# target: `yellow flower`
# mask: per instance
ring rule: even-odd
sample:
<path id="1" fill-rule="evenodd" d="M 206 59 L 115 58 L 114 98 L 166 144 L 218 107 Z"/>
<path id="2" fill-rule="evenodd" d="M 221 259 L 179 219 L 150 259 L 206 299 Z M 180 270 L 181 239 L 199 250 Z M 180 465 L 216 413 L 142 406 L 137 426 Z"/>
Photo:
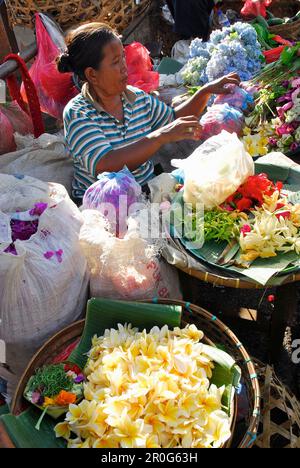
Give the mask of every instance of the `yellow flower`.
<path id="1" fill-rule="evenodd" d="M 71 434 L 70 426 L 69 425 L 67 421 L 66 421 L 56 425 L 55 428 L 54 427 L 56 437 L 59 438 L 69 439 Z"/>
<path id="2" fill-rule="evenodd" d="M 55 400 L 52 398 L 45 397 L 44 404 L 43 402 L 43 407 L 52 406 L 56 405 L 55 404 Z"/>

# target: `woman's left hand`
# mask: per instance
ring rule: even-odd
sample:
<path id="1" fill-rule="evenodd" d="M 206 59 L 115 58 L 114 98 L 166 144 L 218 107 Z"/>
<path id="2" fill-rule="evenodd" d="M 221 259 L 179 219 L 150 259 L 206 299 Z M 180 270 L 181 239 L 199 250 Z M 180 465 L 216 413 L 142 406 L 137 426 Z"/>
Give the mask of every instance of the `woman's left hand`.
<path id="1" fill-rule="evenodd" d="M 230 88 L 226 87 L 226 85 L 231 84 L 239 86 L 239 85 L 241 81 L 239 75 L 236 73 L 231 73 L 227 75 L 210 83 L 206 85 L 206 89 L 208 93 L 215 94 L 230 94 L 231 92 Z"/>

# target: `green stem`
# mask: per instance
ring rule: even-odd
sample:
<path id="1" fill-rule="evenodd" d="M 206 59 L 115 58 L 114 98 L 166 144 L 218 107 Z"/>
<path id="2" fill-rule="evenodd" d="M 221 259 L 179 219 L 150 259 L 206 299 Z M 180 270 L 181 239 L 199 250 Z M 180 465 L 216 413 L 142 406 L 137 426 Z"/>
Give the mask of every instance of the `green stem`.
<path id="1" fill-rule="evenodd" d="M 40 430 L 40 426 L 43 420 L 46 413 L 47 413 L 48 407 L 45 407 L 45 408 L 42 413 L 35 427 L 35 429 L 39 431 Z"/>

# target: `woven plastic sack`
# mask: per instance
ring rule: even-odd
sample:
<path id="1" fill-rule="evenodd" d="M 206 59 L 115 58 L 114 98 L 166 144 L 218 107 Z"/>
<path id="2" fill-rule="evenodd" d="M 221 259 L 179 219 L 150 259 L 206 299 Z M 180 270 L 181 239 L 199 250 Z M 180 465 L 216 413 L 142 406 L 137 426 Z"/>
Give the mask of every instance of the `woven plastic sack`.
<path id="1" fill-rule="evenodd" d="M 218 95 L 214 101 L 214 105 L 221 105 L 226 103 L 230 106 L 243 112 L 246 112 L 250 107 L 254 105 L 254 100 L 251 94 L 242 88 L 238 86 L 229 84 L 225 86 L 232 92 L 229 94 Z"/>
<path id="2" fill-rule="evenodd" d="M 29 71 L 29 73 L 36 87 L 38 94 L 42 111 L 58 119 L 62 119 L 64 107 L 78 92 L 73 83 L 71 73 L 62 74 L 58 72 L 55 60 L 62 51 L 57 45 L 58 43 L 56 35 L 53 41 L 51 37 L 43 23 L 40 14 L 36 14 L 36 35 L 38 50 L 37 56 L 32 66 Z M 22 84 L 22 96 L 25 102 L 28 101 Z"/>
<path id="3" fill-rule="evenodd" d="M 211 209 L 222 204 L 226 200 L 228 196 L 232 195 L 238 188 L 249 176 L 254 174 L 254 163 L 252 158 L 245 150 L 243 143 L 238 139 L 237 135 L 223 131 L 222 133 L 207 140 L 204 144 L 199 146 L 189 158 L 179 163 L 173 160 L 173 164 L 181 167 L 184 172 L 185 183 L 184 184 L 184 202 L 194 204 L 198 203 L 203 204 L 205 209 Z"/>
<path id="4" fill-rule="evenodd" d="M 245 4 L 241 11 L 241 14 L 245 17 L 255 17 L 260 15 L 261 16 L 265 18 L 267 14 L 266 9 L 266 8 L 272 4 L 272 0 L 244 0 Z"/>
<path id="5" fill-rule="evenodd" d="M 140 43 L 135 42 L 125 47 L 125 52 L 128 71 L 128 84 L 136 87 L 148 93 L 157 90 L 159 86 L 159 73 L 153 71 L 153 66 L 150 58 L 150 54 L 148 50 Z"/>
<path id="6" fill-rule="evenodd" d="M 1 108 L 0 109 L 0 155 L 7 153 L 14 150 L 15 146 L 13 132 L 14 134 L 14 131 L 11 123 L 4 113 L 3 112 Z"/>
<path id="7" fill-rule="evenodd" d="M 57 184 L 47 184 L 30 177 L 19 178 L 1 174 L 0 180 L 0 339 L 6 343 L 7 363 L 10 373 L 5 372 L 4 378 L 8 379 L 8 391 L 11 395 L 30 358 L 43 343 L 62 328 L 79 319 L 83 313 L 87 298 L 88 280 L 86 260 L 81 251 L 78 238 L 80 229 L 83 224 L 81 214 L 63 187 Z M 27 241 L 16 241 L 15 245 L 18 255 L 3 253 L 10 242 L 10 213 L 23 212 L 31 209 L 37 203 L 45 203 L 49 205 L 39 219 L 38 231 Z M 3 370 L 0 366 L 0 378 Z"/>
<path id="8" fill-rule="evenodd" d="M 165 263 L 159 255 L 156 247 L 140 236 L 136 221 L 130 217 L 128 222 L 129 226 L 128 232 L 123 239 L 116 238 L 109 230 L 109 226 L 106 220 L 98 211 L 88 210 L 82 212 L 85 222 L 80 232 L 80 244 L 87 259 L 90 276 L 90 289 L 92 297 L 101 297 L 110 299 L 131 300 L 162 298 L 181 299 L 177 270 Z"/>
<path id="9" fill-rule="evenodd" d="M 202 139 L 206 140 L 211 137 L 220 133 L 224 130 L 230 133 L 240 134 L 242 130 L 244 122 L 243 112 L 231 107 L 226 103 L 224 104 L 214 105 L 208 109 L 207 113 L 201 118 L 200 123 L 202 126 Z"/>
<path id="10" fill-rule="evenodd" d="M 63 185 L 71 195 L 72 183 L 74 172 L 73 162 L 67 150 L 63 134 L 52 135 L 50 134 L 44 134 L 36 139 L 32 135 L 22 136 L 15 133 L 15 141 L 17 145 L 17 150 L 9 153 L 3 154 L 0 158 L 0 173 L 7 174 L 15 174 L 31 176 L 46 182 L 54 182 Z"/>
<path id="11" fill-rule="evenodd" d="M 125 166 L 124 169 L 116 173 L 104 173 L 99 176 L 99 180 L 86 191 L 83 200 L 83 209 L 95 209 L 108 217 L 111 227 L 118 237 L 123 237 L 127 230 L 127 220 L 130 208 L 133 204 L 138 203 L 142 191 L 140 186 L 131 173 Z M 113 208 L 108 210 L 108 204 Z"/>

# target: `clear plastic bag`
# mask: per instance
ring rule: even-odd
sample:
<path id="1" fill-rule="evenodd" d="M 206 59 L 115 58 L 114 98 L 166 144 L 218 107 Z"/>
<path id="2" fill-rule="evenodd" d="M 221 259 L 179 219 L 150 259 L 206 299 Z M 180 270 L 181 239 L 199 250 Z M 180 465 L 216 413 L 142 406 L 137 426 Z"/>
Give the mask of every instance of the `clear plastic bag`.
<path id="1" fill-rule="evenodd" d="M 226 104 L 218 104 L 211 106 L 201 119 L 200 123 L 202 126 L 202 139 L 205 140 L 215 135 L 218 135 L 222 130 L 232 133 L 240 134 L 242 130 L 244 121 L 243 113 L 225 103 Z"/>
<path id="2" fill-rule="evenodd" d="M 99 212 L 92 210 L 86 210 L 82 212 L 85 221 L 80 232 L 80 244 L 87 259 L 90 276 L 91 296 L 115 299 L 130 300 L 136 300 L 160 298 L 182 299 L 177 271 L 166 263 L 159 255 L 159 249 L 153 244 L 142 238 L 139 231 L 138 222 L 131 217 L 128 222 L 129 226 L 128 232 L 123 239 L 118 238 L 111 234 L 108 223 Z"/>
<path id="3" fill-rule="evenodd" d="M 245 112 L 252 106 L 254 105 L 254 100 L 252 96 L 247 91 L 240 87 L 235 85 L 230 84 L 225 86 L 232 91 L 230 94 L 226 94 L 218 95 L 214 101 L 214 105 L 228 104 L 229 106 L 239 110 Z"/>
<path id="4" fill-rule="evenodd" d="M 130 207 L 134 204 L 138 202 L 142 192 L 141 187 L 128 169 L 125 166 L 124 169 L 116 173 L 104 173 L 99 176 L 99 180 L 87 190 L 83 198 L 83 209 L 96 209 L 107 216 L 113 230 L 117 235 L 117 236 L 122 238 L 125 234 L 127 230 L 127 220 Z M 111 204 L 113 209 L 109 211 L 107 204 Z"/>
<path id="5" fill-rule="evenodd" d="M 249 176 L 254 174 L 254 163 L 252 158 L 245 150 L 243 143 L 238 139 L 237 135 L 223 131 L 222 133 L 208 140 L 204 144 L 199 146 L 191 156 L 186 160 L 179 164 L 184 171 L 184 202 L 194 204 L 198 203 L 203 204 L 205 209 L 211 209 L 222 204 Z"/>

